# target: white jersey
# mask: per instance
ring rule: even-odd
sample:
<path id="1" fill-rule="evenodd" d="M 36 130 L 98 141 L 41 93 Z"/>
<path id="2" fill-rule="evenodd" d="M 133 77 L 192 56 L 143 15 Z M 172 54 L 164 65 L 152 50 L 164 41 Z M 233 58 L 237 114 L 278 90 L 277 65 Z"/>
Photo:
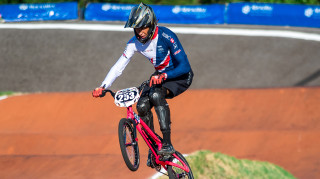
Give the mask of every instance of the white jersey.
<path id="1" fill-rule="evenodd" d="M 118 76 L 120 76 L 134 54 L 136 52 L 138 52 L 145 56 L 153 65 L 156 70 L 163 73 L 166 73 L 168 79 L 177 77 L 184 74 L 188 73 L 191 69 L 189 62 L 181 44 L 179 40 L 175 34 L 170 30 L 164 27 L 157 27 L 153 38 L 143 45 L 135 36 L 130 39 L 123 54 L 122 55 L 110 70 L 106 77 L 101 85 L 105 88 L 109 88 Z"/>

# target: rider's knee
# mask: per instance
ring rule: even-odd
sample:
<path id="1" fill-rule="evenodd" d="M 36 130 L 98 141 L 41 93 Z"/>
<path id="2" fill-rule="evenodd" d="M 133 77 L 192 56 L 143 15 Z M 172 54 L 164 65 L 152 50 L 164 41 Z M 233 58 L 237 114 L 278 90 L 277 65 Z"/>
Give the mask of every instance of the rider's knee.
<path id="1" fill-rule="evenodd" d="M 165 99 L 165 93 L 164 89 L 160 88 L 155 88 L 151 90 L 149 94 L 149 98 L 151 103 L 155 106 L 162 106 L 167 104 L 166 100 Z"/>
<path id="2" fill-rule="evenodd" d="M 147 115 L 147 113 L 151 110 L 150 101 L 149 103 L 149 98 L 147 97 L 144 97 L 140 98 L 137 104 L 136 108 L 138 112 L 139 116 L 143 116 Z"/>

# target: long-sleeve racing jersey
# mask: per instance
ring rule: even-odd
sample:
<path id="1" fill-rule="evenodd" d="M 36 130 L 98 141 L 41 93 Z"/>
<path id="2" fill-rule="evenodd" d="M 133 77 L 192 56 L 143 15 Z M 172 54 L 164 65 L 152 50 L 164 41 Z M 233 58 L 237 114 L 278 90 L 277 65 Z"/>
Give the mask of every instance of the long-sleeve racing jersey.
<path id="1" fill-rule="evenodd" d="M 153 65 L 156 70 L 162 73 L 167 73 L 167 79 L 170 79 L 178 77 L 189 72 L 191 69 L 187 56 L 176 34 L 167 28 L 161 26 L 157 26 L 154 36 L 151 40 L 144 44 L 138 41 L 138 40 L 135 36 L 131 38 L 128 42 L 126 47 L 122 55 L 110 70 L 101 85 L 105 88 L 109 88 L 117 77 L 120 76 L 134 54 L 136 52 L 138 52 L 145 56 Z"/>

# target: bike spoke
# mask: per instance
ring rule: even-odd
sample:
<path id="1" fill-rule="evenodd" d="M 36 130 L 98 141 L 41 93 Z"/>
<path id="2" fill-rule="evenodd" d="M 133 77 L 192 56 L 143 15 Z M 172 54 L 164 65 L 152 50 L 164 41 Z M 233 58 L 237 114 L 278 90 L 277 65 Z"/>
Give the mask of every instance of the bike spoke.
<path id="1" fill-rule="evenodd" d="M 133 141 L 132 138 L 131 134 L 128 128 L 129 127 L 125 127 L 124 133 L 126 144 L 125 142 L 126 149 L 128 156 L 128 157 L 132 164 L 133 163 L 134 163 L 135 158 L 134 147 L 133 149 L 134 142 L 131 141 Z"/>
<path id="2" fill-rule="evenodd" d="M 130 143 L 132 142 L 128 143 L 126 143 L 124 144 L 128 147 L 129 146 L 134 146 L 138 143 L 134 142 Z"/>

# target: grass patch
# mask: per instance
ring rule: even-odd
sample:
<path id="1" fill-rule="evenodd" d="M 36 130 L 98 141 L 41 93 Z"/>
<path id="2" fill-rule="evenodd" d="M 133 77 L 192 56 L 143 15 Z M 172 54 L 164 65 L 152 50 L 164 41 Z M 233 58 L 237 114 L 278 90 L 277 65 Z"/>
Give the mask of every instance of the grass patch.
<path id="1" fill-rule="evenodd" d="M 293 175 L 286 171 L 282 168 L 276 165 L 266 162 L 246 160 L 247 159 L 237 159 L 234 157 L 228 156 L 224 154 L 218 153 L 214 153 L 210 151 L 199 151 L 194 153 L 187 157 L 188 162 L 192 168 L 193 172 L 195 178 L 208 179 L 222 178 L 229 179 L 257 179 L 255 178 L 264 179 L 272 179 L 276 178 L 287 179 L 296 179 Z"/>
<path id="2" fill-rule="evenodd" d="M 243 159 L 239 159 L 220 153 L 214 153 L 210 151 L 198 151 L 186 157 L 190 166 L 192 169 L 195 179 L 221 179 L 219 178 L 228 179 L 273 179 L 277 178 L 286 179 L 296 179 L 293 175 L 286 171 L 282 168 L 276 165 L 267 162 L 255 161 Z"/>
<path id="3" fill-rule="evenodd" d="M 7 91 L 2 91 L 4 92 L 0 92 L 0 96 L 5 96 L 6 95 L 7 96 L 15 94 L 13 93 L 15 92 Z"/>

